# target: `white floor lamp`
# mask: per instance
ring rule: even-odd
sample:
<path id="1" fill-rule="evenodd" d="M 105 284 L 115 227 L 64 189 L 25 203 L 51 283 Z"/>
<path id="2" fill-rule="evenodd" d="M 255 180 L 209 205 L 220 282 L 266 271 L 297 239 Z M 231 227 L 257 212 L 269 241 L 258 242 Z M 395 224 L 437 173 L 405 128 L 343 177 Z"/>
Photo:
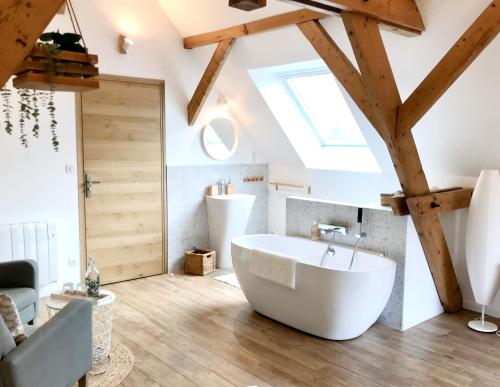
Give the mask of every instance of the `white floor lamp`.
<path id="1" fill-rule="evenodd" d="M 466 238 L 466 257 L 467 267 L 474 296 L 476 302 L 482 305 L 481 319 L 470 321 L 468 325 L 471 329 L 482 332 L 495 332 L 499 329 L 495 324 L 485 321 L 485 307 L 492 303 L 499 288 L 500 274 L 500 175 L 498 170 L 482 170 L 474 190 L 469 211 Z"/>

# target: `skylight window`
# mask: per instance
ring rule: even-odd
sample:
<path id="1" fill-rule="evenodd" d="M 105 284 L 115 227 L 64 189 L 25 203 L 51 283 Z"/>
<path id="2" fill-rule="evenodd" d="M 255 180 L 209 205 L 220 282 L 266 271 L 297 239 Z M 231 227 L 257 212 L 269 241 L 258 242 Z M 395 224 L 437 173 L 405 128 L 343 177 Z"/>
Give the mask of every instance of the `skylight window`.
<path id="1" fill-rule="evenodd" d="M 323 62 L 319 60 L 309 61 L 249 70 L 249 74 L 299 157 L 307 168 L 357 172 L 380 173 L 380 168 L 374 155 L 365 138 L 366 130 L 373 130 L 368 122 L 361 128 L 359 123 L 364 121 L 361 114 Z"/>
<path id="2" fill-rule="evenodd" d="M 301 74 L 285 75 L 284 79 L 295 101 L 307 120 L 322 146 L 368 146 L 334 78 L 330 72 L 326 70 L 320 70 L 318 71 Z"/>

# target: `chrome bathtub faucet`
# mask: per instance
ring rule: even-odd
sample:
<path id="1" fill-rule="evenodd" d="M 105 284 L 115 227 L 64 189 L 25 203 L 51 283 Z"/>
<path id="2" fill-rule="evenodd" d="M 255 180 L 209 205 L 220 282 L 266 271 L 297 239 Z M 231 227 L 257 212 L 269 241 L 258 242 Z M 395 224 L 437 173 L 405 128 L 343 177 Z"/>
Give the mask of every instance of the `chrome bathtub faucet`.
<path id="1" fill-rule="evenodd" d="M 358 233 L 354 236 L 357 240 L 355 245 L 351 259 L 348 270 L 351 271 L 355 258 L 357 255 L 358 250 L 361 239 L 366 237 L 367 235 L 366 233 L 362 231 L 363 210 L 362 208 L 358 208 L 357 225 L 358 223 Z"/>
<path id="2" fill-rule="evenodd" d="M 346 235 L 347 231 L 346 227 L 342 226 L 335 225 L 331 225 L 319 223 L 318 226 L 321 235 L 327 235 L 331 233 L 331 237 L 327 247 L 324 253 L 320 262 L 320 267 L 323 266 L 325 260 L 327 256 L 334 256 L 336 252 L 334 245 L 335 236 L 337 233 L 342 235 Z"/>

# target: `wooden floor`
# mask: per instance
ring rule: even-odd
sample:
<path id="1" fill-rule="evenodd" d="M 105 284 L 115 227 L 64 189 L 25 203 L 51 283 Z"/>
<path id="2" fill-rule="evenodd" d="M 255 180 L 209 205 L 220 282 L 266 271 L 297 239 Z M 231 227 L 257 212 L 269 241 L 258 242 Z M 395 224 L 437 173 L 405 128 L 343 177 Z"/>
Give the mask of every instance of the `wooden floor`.
<path id="1" fill-rule="evenodd" d="M 135 354 L 135 366 L 122 385 L 129 386 L 290 386 L 433 386 L 447 385 L 462 386 L 500 385 L 500 337 L 475 333 L 466 328 L 466 322 L 475 314 L 465 311 L 455 315 L 443 315 L 402 333 L 377 324 L 360 338 L 343 342 L 328 341 L 305 334 L 270 320 L 252 311 L 240 290 L 207 277 L 178 275 L 153 277 L 106 286 L 117 295 L 112 339 L 129 347 Z"/>

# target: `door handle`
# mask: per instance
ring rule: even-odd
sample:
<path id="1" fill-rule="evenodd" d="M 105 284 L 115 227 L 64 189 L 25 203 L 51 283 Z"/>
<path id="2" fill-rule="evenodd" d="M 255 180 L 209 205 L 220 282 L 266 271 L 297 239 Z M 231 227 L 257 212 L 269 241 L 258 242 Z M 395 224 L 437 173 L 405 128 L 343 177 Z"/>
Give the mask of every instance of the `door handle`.
<path id="1" fill-rule="evenodd" d="M 93 185 L 96 184 L 100 184 L 103 182 L 99 181 L 95 181 L 91 175 L 86 174 L 85 177 L 85 194 L 86 198 L 91 198 L 93 193 Z"/>

